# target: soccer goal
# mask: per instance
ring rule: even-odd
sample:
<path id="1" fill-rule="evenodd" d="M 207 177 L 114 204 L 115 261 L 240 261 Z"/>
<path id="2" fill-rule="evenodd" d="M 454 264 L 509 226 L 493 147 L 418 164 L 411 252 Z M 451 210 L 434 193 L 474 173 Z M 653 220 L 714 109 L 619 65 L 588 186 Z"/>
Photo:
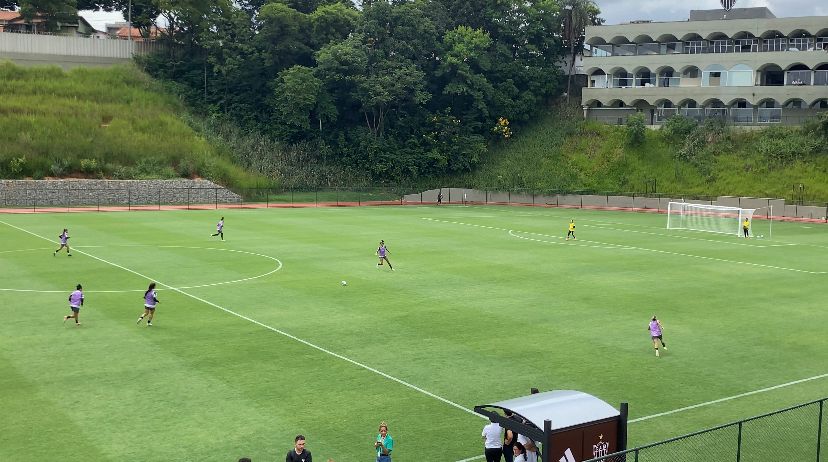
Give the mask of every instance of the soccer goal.
<path id="1" fill-rule="evenodd" d="M 700 204 L 681 202 L 668 202 L 667 229 L 686 229 L 700 231 L 738 235 L 743 236 L 742 224 L 746 218 L 752 225 L 754 209 L 747 209 L 736 207 Z"/>

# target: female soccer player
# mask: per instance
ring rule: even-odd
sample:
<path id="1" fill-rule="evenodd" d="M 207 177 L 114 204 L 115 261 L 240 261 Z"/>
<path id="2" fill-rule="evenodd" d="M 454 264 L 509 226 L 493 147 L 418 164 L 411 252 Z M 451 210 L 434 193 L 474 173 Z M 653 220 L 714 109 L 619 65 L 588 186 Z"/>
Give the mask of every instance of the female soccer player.
<path id="1" fill-rule="evenodd" d="M 389 268 L 393 271 L 393 268 L 386 255 L 390 252 L 385 245 L 384 240 L 381 240 L 378 248 L 376 253 L 379 258 L 379 263 L 378 261 L 377 267 L 382 266 L 384 261 L 388 263 Z"/>
<path id="2" fill-rule="evenodd" d="M 84 302 L 84 297 L 81 284 L 77 284 L 76 290 L 71 293 L 68 299 L 70 306 L 70 310 L 72 311 L 72 315 L 64 316 L 63 320 L 64 322 L 69 319 L 74 319 L 76 326 L 80 326 L 79 318 L 79 314 L 80 308 Z"/>
<path id="3" fill-rule="evenodd" d="M 147 326 L 152 326 L 152 321 L 156 307 L 156 304 L 159 303 L 155 289 L 156 283 L 152 282 L 149 285 L 144 295 L 144 312 L 137 320 L 136 324 L 139 324 L 147 316 Z"/>
<path id="4" fill-rule="evenodd" d="M 68 243 L 68 239 L 70 238 L 68 234 L 68 229 L 63 229 L 63 232 L 58 236 L 60 240 L 60 247 L 54 251 L 53 256 L 56 256 L 57 253 L 65 247 L 67 252 L 68 256 L 72 256 L 70 250 Z"/>
<path id="5" fill-rule="evenodd" d="M 571 219 L 569 225 L 568 234 L 567 232 L 566 240 L 569 240 L 570 235 L 574 241 L 575 239 L 576 241 L 575 232 L 575 228 L 574 219 Z"/>
<path id="6" fill-rule="evenodd" d="M 662 326 L 660 322 L 654 314 L 648 326 L 651 336 L 655 350 L 655 354 L 658 358 L 660 356 L 659 349 L 659 343 L 666 352 L 667 348 L 664 342 L 662 336 Z"/>
<path id="7" fill-rule="evenodd" d="M 224 217 L 221 217 L 220 221 L 217 223 L 216 228 L 217 229 L 216 233 L 211 235 L 212 236 L 220 236 L 222 241 L 223 239 L 223 235 Z"/>

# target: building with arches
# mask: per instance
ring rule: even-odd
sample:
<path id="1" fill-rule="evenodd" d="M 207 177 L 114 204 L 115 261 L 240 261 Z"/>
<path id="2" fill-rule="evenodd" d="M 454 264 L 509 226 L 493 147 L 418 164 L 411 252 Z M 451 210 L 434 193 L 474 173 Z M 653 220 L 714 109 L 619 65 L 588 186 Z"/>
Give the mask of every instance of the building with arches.
<path id="1" fill-rule="evenodd" d="M 762 7 L 726 10 L 693 10 L 688 21 L 664 22 L 636 21 L 628 24 L 586 27 L 584 67 L 587 83 L 581 94 L 585 118 L 616 124 L 624 123 L 630 114 L 642 111 L 648 124 L 657 125 L 676 113 L 700 120 L 715 117 L 740 125 L 799 124 L 828 108 L 828 16 L 776 18 L 769 9 Z"/>

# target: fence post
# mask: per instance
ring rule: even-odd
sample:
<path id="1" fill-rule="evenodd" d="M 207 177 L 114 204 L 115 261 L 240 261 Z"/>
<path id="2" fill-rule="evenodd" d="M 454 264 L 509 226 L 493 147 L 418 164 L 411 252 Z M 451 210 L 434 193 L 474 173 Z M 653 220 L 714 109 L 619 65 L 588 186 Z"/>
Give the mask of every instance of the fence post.
<path id="1" fill-rule="evenodd" d="M 216 188 L 214 188 L 214 206 L 216 210 L 219 207 L 217 206 L 218 202 L 217 196 L 218 194 L 218 189 Z"/>
<path id="2" fill-rule="evenodd" d="M 159 188 L 158 193 L 158 210 L 161 210 L 161 197 L 163 188 Z"/>
<path id="3" fill-rule="evenodd" d="M 743 421 L 740 421 L 738 424 L 737 450 L 736 457 L 736 462 L 740 462 L 741 456 L 741 451 L 742 433 Z"/>
<path id="4" fill-rule="evenodd" d="M 822 427 L 824 411 L 824 400 L 819 401 L 819 413 L 817 435 L 816 462 L 820 462 L 821 450 L 821 443 Z"/>
<path id="5" fill-rule="evenodd" d="M 187 209 L 190 210 L 190 205 L 191 197 L 190 199 L 191 188 L 188 187 L 187 190 Z"/>
<path id="6" fill-rule="evenodd" d="M 269 188 L 265 188 L 266 204 L 266 208 L 269 208 Z"/>
<path id="7" fill-rule="evenodd" d="M 127 189 L 128 193 L 128 210 L 131 210 L 131 189 L 128 185 Z"/>

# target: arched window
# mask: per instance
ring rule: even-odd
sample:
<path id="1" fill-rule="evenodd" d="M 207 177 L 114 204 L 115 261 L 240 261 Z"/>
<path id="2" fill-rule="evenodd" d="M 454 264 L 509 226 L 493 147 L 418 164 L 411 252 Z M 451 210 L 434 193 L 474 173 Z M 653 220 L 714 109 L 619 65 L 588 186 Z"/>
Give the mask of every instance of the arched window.
<path id="1" fill-rule="evenodd" d="M 752 69 L 748 66 L 744 64 L 736 64 L 727 72 L 727 81 L 726 86 L 754 86 L 754 74 Z"/>
<path id="2" fill-rule="evenodd" d="M 702 79 L 701 86 L 707 87 L 727 86 L 728 72 L 723 66 L 717 64 L 713 64 L 704 69 L 702 73 Z"/>

